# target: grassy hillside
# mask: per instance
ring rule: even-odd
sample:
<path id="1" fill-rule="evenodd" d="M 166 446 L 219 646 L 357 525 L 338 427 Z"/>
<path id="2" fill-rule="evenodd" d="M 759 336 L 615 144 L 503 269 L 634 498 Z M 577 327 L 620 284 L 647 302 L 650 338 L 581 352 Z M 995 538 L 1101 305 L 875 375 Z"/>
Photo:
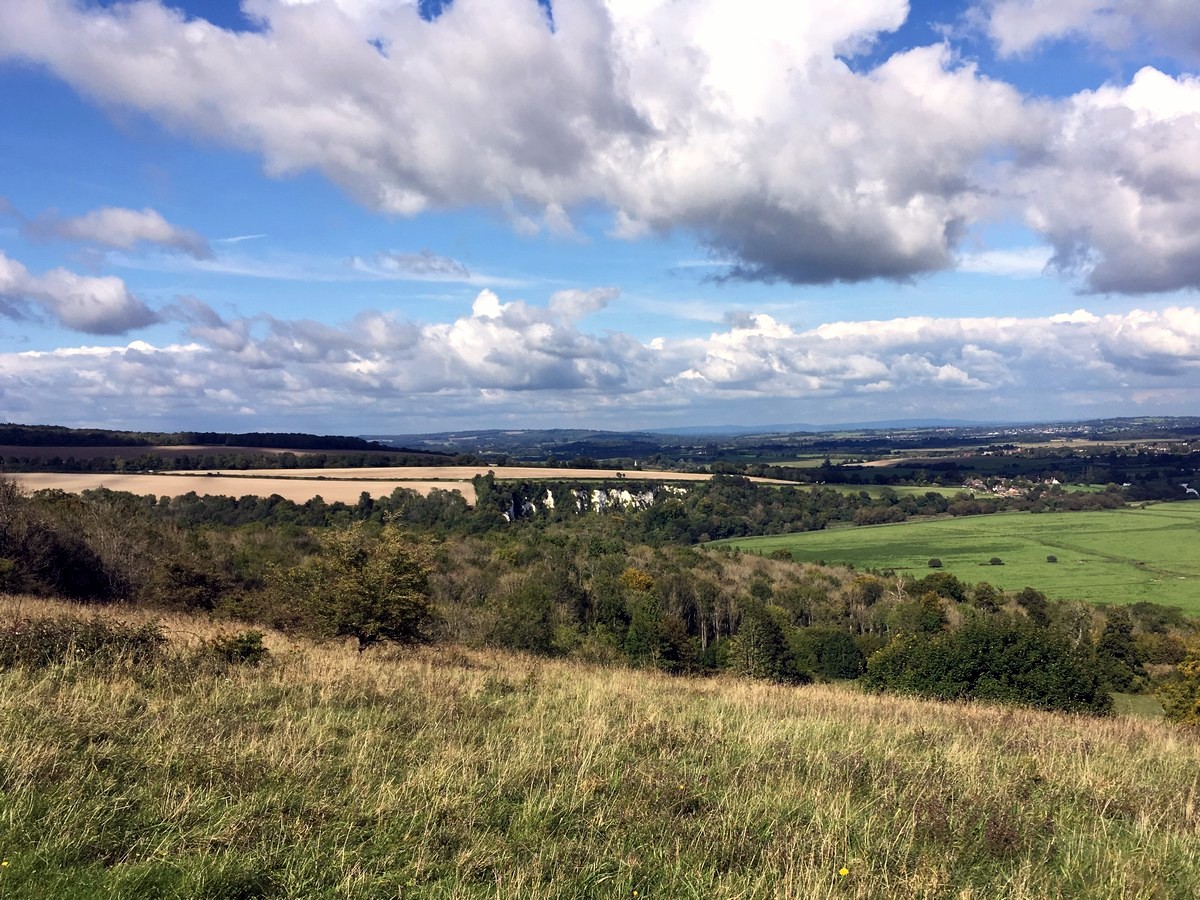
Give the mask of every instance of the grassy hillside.
<path id="1" fill-rule="evenodd" d="M 1144 508 L 1046 514 L 1010 513 L 722 541 L 759 554 L 786 548 L 797 561 L 818 561 L 909 572 L 917 578 L 929 574 L 928 560 L 937 557 L 948 571 L 968 582 L 986 581 L 1007 591 L 1032 586 L 1053 597 L 1109 603 L 1151 602 L 1179 606 L 1192 616 L 1200 613 L 1200 503 L 1174 503 Z M 1003 566 L 987 565 L 992 556 L 1002 559 Z M 1057 563 L 1046 562 L 1049 555 L 1057 557 Z"/>
<path id="2" fill-rule="evenodd" d="M 274 658 L 261 668 L 198 666 L 188 654 L 215 630 L 202 619 L 167 619 L 172 651 L 155 667 L 115 672 L 75 665 L 0 674 L 0 897 L 722 897 L 1188 897 L 1200 894 L 1200 746 L 1159 724 L 1130 718 L 1104 720 L 867 696 L 841 686 L 782 687 L 720 679 L 685 679 L 440 647 L 416 651 L 356 653 L 342 646 L 315 647 L 268 635 Z M 63 613 L 67 606 L 0 597 L 2 619 Z"/>

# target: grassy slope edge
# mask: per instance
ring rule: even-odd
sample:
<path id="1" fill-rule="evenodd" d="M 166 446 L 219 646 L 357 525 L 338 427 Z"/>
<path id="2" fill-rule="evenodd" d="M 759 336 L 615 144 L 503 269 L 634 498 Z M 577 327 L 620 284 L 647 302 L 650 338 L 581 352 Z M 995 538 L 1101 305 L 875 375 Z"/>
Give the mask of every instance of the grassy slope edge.
<path id="1" fill-rule="evenodd" d="M 686 679 L 445 647 L 359 654 L 344 646 L 298 644 L 270 634 L 271 665 L 205 673 L 156 670 L 135 677 L 104 678 L 69 668 L 0 672 L 0 852 L 2 897 L 409 897 L 979 897 L 1187 897 L 1200 895 L 1200 745 L 1163 725 L 1127 718 L 1100 720 L 1003 708 L 868 696 L 839 685 L 787 688 L 727 679 Z M 207 621 L 179 617 L 163 622 L 174 643 L 188 644 L 217 633 Z M 63 614 L 79 608 L 20 598 L 0 598 L 3 616 Z"/>

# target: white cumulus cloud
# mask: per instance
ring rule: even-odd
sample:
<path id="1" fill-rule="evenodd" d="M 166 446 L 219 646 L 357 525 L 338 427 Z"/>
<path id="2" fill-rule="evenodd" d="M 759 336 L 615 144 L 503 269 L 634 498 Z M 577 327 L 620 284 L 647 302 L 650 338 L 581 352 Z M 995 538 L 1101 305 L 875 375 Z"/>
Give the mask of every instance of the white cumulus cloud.
<path id="1" fill-rule="evenodd" d="M 25 318 L 38 311 L 46 313 L 66 327 L 81 332 L 103 335 L 121 334 L 159 321 L 159 316 L 132 293 L 121 279 L 111 276 L 100 277 L 80 275 L 58 267 L 41 275 L 32 275 L 24 265 L 0 252 L 0 317 Z"/>
<path id="2" fill-rule="evenodd" d="M 234 33 L 152 1 L 99 7 L 60 0 L 13 0 L 0 6 L 0 55 L 39 63 L 99 102 L 140 110 L 169 126 L 260 154 L 271 175 L 318 169 L 371 208 L 394 214 L 485 204 L 503 211 L 518 229 L 570 233 L 569 210 L 597 200 L 612 210 L 615 232 L 631 235 L 685 228 L 735 262 L 730 277 L 811 283 L 911 276 L 953 265 L 954 245 L 991 199 L 991 188 L 980 179 L 994 154 L 1036 141 L 1039 114 L 1011 87 L 984 77 L 942 45 L 909 50 L 864 73 L 844 61 L 905 22 L 906 0 L 762 2 L 753 15 L 725 0 L 674 3 L 621 0 L 558 0 L 552 26 L 535 0 L 456 0 L 433 22 L 422 20 L 412 4 L 252 1 L 245 5 L 262 30 Z"/>
<path id="3" fill-rule="evenodd" d="M 935 396 L 939 412 L 969 418 L 1023 418 L 1035 410 L 1077 419 L 1117 397 L 1137 400 L 1153 410 L 1154 397 L 1176 405 L 1200 375 L 1200 311 L 1190 305 L 1103 315 L 1081 309 L 1040 317 L 919 317 L 833 322 L 802 330 L 764 314 L 739 315 L 703 338 L 658 338 L 646 343 L 620 332 L 590 333 L 584 317 L 618 298 L 610 289 L 561 293 L 542 305 L 504 299 L 487 289 L 452 323 L 421 323 L 369 310 L 336 327 L 305 320 L 224 317 L 194 298 L 181 300 L 171 314 L 188 325 L 187 342 L 159 347 L 147 343 L 0 354 L 0 417 L 16 415 L 29 402 L 60 410 L 62 421 L 87 421 L 138 386 L 139 414 L 219 424 L 235 409 L 268 409 L 294 424 L 363 432 L 392 428 L 400 421 L 453 422 L 457 416 L 537 423 L 652 427 L 677 410 L 739 419 L 749 412 L 782 420 L 840 421 L 895 417 L 897 411 L 928 410 Z"/>
<path id="4" fill-rule="evenodd" d="M 1200 287 L 1197 80 L 1146 68 L 1133 79 L 1057 101 L 1029 97 L 957 55 L 950 43 L 908 48 L 870 65 L 861 54 L 904 23 L 910 12 L 907 0 L 763 0 L 752 8 L 722 0 L 556 0 L 552 22 L 535 0 L 454 0 L 433 22 L 422 19 L 415 4 L 375 0 L 247 0 L 243 8 L 259 27 L 239 32 L 189 17 L 158 0 L 87 5 L 70 0 L 8 0 L 0 5 L 0 57 L 42 66 L 103 106 L 136 110 L 172 129 L 257 154 L 272 176 L 318 170 L 371 209 L 410 217 L 430 209 L 493 208 L 521 232 L 572 233 L 571 213 L 600 205 L 610 213 L 613 233 L 631 238 L 686 229 L 730 265 L 717 276 L 803 284 L 909 278 L 956 266 L 1029 266 L 1029 262 L 963 251 L 962 240 L 977 225 L 1017 215 L 1053 248 L 1051 267 L 1081 278 L 1089 290 L 1133 294 Z M 999 0 L 978 7 L 1002 53 L 1017 54 L 1059 36 L 1078 34 L 1107 46 L 1140 39 L 1196 48 L 1200 17 L 1179 0 Z M 204 248 L 149 210 L 102 210 L 69 226 L 95 241 L 156 241 L 196 255 Z M 403 252 L 358 261 L 385 277 L 481 280 L 452 258 Z"/>

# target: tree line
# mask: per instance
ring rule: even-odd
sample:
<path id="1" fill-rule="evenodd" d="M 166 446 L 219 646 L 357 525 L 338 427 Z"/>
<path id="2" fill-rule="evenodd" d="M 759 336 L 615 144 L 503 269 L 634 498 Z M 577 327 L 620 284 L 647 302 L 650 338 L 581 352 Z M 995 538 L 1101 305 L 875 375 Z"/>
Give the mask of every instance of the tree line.
<path id="1" fill-rule="evenodd" d="M 648 510 L 591 515 L 532 516 L 498 525 L 496 507 L 469 508 L 458 493 L 438 492 L 426 499 L 407 491 L 357 504 L 291 504 L 291 522 L 278 511 L 287 503 L 264 498 L 252 507 L 270 514 L 244 521 L 249 499 L 140 497 L 109 491 L 28 494 L 0 479 L 0 590 L 203 613 L 320 637 L 353 637 L 362 649 L 382 641 L 442 640 L 687 674 L 726 672 L 790 683 L 816 679 L 860 678 L 866 687 L 948 699 L 991 699 L 1103 714 L 1109 707 L 1109 691 L 1147 690 L 1187 683 L 1186 662 L 1199 625 L 1175 609 L 1149 604 L 1104 609 L 1049 598 L 1032 588 L 1008 593 L 937 571 L 919 579 L 690 547 L 668 537 L 678 531 Z M 727 479 L 669 499 L 690 528 L 711 528 L 728 515 L 738 529 L 771 518 L 757 508 L 757 489 L 742 479 Z M 826 490 L 815 503 L 843 496 Z"/>

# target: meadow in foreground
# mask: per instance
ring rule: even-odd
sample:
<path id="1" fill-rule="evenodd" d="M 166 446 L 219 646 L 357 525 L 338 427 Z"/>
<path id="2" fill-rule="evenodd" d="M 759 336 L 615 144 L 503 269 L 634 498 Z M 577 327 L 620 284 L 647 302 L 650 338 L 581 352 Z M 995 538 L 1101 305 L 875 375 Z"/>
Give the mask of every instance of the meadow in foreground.
<path id="1" fill-rule="evenodd" d="M 1188 897 L 1200 895 L 1200 745 L 1162 724 L 1126 718 L 1101 719 L 871 696 L 837 685 L 783 687 L 729 679 L 688 679 L 450 647 L 357 653 L 350 646 L 301 644 L 268 634 L 272 657 L 258 667 L 198 665 L 195 648 L 218 633 L 206 620 L 178 617 L 162 621 L 171 643 L 155 666 L 103 669 L 81 663 L 0 672 L 0 856 L 0 896 L 9 897 L 987 897 Z M 79 607 L 9 597 L 0 602 L 5 618 L 79 614 Z"/>

